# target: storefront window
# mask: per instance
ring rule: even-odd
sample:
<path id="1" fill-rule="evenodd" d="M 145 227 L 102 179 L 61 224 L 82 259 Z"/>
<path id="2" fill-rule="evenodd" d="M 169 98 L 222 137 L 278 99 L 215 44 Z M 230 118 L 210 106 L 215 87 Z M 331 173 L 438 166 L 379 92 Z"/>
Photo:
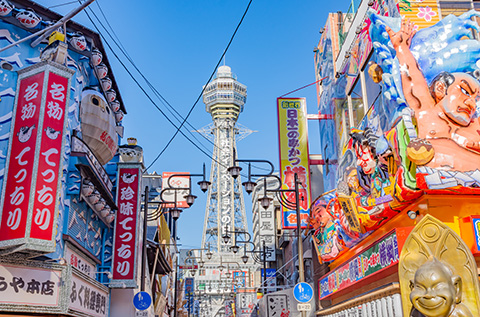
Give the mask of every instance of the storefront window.
<path id="1" fill-rule="evenodd" d="M 355 83 L 350 95 L 352 103 L 352 107 L 353 115 L 354 126 L 357 127 L 363 118 L 365 112 L 363 104 L 362 94 L 361 83 L 358 77 L 356 82 L 357 83 Z"/>

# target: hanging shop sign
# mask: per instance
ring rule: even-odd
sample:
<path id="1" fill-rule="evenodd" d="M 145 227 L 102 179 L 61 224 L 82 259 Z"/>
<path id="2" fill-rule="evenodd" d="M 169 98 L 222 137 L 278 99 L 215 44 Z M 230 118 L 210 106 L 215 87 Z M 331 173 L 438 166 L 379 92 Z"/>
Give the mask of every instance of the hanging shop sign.
<path id="1" fill-rule="evenodd" d="M 90 261 L 88 260 L 78 252 L 74 251 L 69 245 L 66 249 L 65 254 L 65 258 L 68 264 L 69 264 L 73 267 L 74 267 L 89 277 L 94 279 L 95 277 L 96 266 Z"/>
<path id="2" fill-rule="evenodd" d="M 275 240 L 275 231 L 274 208 L 271 203 L 269 207 L 266 211 L 262 208 L 259 208 L 258 212 L 259 216 L 259 242 L 258 247 L 262 248 L 265 242 L 265 261 L 276 261 L 276 256 L 275 249 L 276 251 Z"/>
<path id="3" fill-rule="evenodd" d="M 252 289 L 239 289 L 239 290 L 236 294 L 235 312 L 235 316 L 244 317 L 251 316 L 257 302 L 256 298 L 256 294 L 254 290 Z"/>
<path id="4" fill-rule="evenodd" d="M 138 230 L 137 231 L 139 214 L 138 209 L 140 205 L 140 193 L 139 195 L 141 173 L 140 168 L 140 164 L 121 164 L 118 169 L 117 192 L 117 203 L 119 208 L 116 217 L 114 239 L 114 250 L 112 266 L 113 274 L 112 283 L 113 287 L 136 287 L 136 269 Z"/>
<path id="5" fill-rule="evenodd" d="M 320 279 L 318 283 L 319 291 L 319 298 L 322 299 L 337 292 L 345 289 L 360 281 L 365 279 L 389 267 L 396 265 L 399 260 L 399 253 L 403 244 L 406 235 L 397 236 L 397 230 L 394 230 L 372 246 L 352 259 Z"/>
<path id="6" fill-rule="evenodd" d="M 47 264 L 43 262 L 33 261 L 24 261 L 24 265 L 20 265 L 9 262 L 0 262 L 0 311 L 19 312 L 52 313 L 60 313 L 65 312 L 67 303 L 68 291 L 65 281 L 68 280 L 68 267 L 64 265 L 60 265 L 51 263 Z"/>
<path id="7" fill-rule="evenodd" d="M 177 202 L 176 205 L 179 208 L 188 208 L 190 207 L 186 202 L 185 196 L 189 194 L 190 180 L 190 176 L 175 176 L 170 179 L 170 186 L 168 182 L 169 177 L 175 174 L 184 174 L 188 175 L 190 173 L 182 173 L 166 172 L 162 172 L 162 188 L 166 189 L 170 187 L 175 188 L 185 188 L 185 190 L 168 190 L 163 193 L 161 198 L 165 201 L 170 202 Z M 171 208 L 175 207 L 173 203 L 169 204 L 165 204 L 165 208 Z"/>
<path id="8" fill-rule="evenodd" d="M 0 228 L 0 247 L 9 247 L 23 245 L 22 249 L 45 252 L 51 252 L 55 251 L 54 229 L 58 212 L 60 177 L 62 167 L 65 137 L 66 117 L 66 108 L 70 90 L 70 81 L 73 71 L 58 64 L 50 62 L 42 62 L 19 71 L 16 100 L 13 112 L 12 127 L 10 134 L 10 144 L 5 171 L 5 184 L 2 194 Z"/>
<path id="9" fill-rule="evenodd" d="M 295 186 L 294 174 L 296 173 L 301 184 L 299 187 L 299 197 L 301 220 L 301 227 L 306 228 L 311 200 L 310 189 L 310 179 L 308 142 L 308 138 L 306 114 L 306 103 L 305 98 L 291 98 L 289 99 L 277 98 L 277 106 L 279 139 L 280 161 L 280 175 L 282 182 L 282 189 L 293 190 Z M 295 210 L 289 209 L 282 206 L 282 216 L 283 229 L 295 229 L 297 226 L 297 216 Z M 289 192 L 284 194 L 290 202 L 295 202 L 295 192 Z"/>
<path id="10" fill-rule="evenodd" d="M 109 299 L 108 288 L 107 288 L 94 280 L 81 277 L 77 272 L 73 272 L 71 280 L 71 287 L 69 297 L 69 307 L 68 305 L 69 312 L 80 312 L 87 316 L 98 317 L 103 317 L 108 316 Z"/>

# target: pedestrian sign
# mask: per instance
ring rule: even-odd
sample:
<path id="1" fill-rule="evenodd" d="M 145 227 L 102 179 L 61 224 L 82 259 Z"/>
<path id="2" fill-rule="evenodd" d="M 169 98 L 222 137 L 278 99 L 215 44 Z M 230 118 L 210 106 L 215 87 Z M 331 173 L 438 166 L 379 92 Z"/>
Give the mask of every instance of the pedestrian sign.
<path id="1" fill-rule="evenodd" d="M 310 284 L 303 282 L 296 284 L 293 291 L 294 295 L 294 297 L 298 302 L 302 303 L 306 303 L 310 301 L 313 297 L 313 289 Z"/>
<path id="2" fill-rule="evenodd" d="M 133 299 L 133 303 L 136 309 L 141 310 L 139 311 L 145 310 L 149 308 L 152 302 L 152 299 L 149 293 L 143 291 L 136 294 L 135 295 Z"/>

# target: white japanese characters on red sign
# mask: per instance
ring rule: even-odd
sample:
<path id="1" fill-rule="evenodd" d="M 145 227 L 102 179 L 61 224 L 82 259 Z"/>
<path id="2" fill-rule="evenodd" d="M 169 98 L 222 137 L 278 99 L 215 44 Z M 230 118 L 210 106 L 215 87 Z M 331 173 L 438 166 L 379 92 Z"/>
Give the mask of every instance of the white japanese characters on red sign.
<path id="1" fill-rule="evenodd" d="M 30 236 L 32 238 L 43 240 L 51 240 L 52 238 L 56 208 L 58 203 L 56 197 L 57 197 L 58 181 L 60 170 L 63 133 L 64 129 L 66 101 L 66 91 L 68 88 L 68 78 L 63 77 L 54 73 L 50 73 L 47 85 L 46 107 L 43 119 L 43 128 L 41 132 L 41 136 L 36 185 L 35 190 Z"/>
<path id="2" fill-rule="evenodd" d="M 6 169 L 5 179 L 6 179 L 3 205 L 1 209 L 2 211 L 0 227 L 0 241 L 25 238 L 29 200 L 31 195 L 33 171 L 35 156 L 35 151 L 37 139 L 42 95 L 44 72 L 40 72 L 32 76 L 24 78 L 20 80 L 19 89 L 15 114 L 15 119 L 13 131 L 11 139 L 9 163 Z"/>
<path id="3" fill-rule="evenodd" d="M 113 271 L 113 280 L 135 280 L 135 262 L 136 258 L 135 245 L 137 239 L 136 235 L 137 231 L 137 220 L 138 194 L 140 182 L 140 172 L 139 168 L 126 168 L 120 167 L 118 175 L 117 200 L 118 210 L 116 218 L 115 230 L 114 251 L 112 267 Z"/>
<path id="4" fill-rule="evenodd" d="M 36 250 L 53 251 L 55 247 L 55 222 L 59 200 L 59 193 L 58 189 L 63 160 L 63 147 L 70 74 L 47 63 L 19 75 L 18 85 L 19 89 L 16 98 L 14 111 L 14 120 L 10 138 L 10 147 L 5 170 L 5 185 L 0 208 L 0 245 L 6 245 L 27 244 L 26 249 L 32 248 Z"/>

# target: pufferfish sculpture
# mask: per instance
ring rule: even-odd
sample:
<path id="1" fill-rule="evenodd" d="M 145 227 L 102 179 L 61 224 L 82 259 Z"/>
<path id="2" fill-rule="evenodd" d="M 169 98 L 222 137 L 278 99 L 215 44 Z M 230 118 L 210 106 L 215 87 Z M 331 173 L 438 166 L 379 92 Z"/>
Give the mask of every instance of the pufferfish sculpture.
<path id="1" fill-rule="evenodd" d="M 35 128 L 35 124 L 29 127 L 27 126 L 21 127 L 19 132 L 17 133 L 18 139 L 21 143 L 23 143 L 27 142 L 30 138 Z"/>
<path id="2" fill-rule="evenodd" d="M 116 129 L 116 123 L 113 112 L 102 94 L 95 90 L 90 88 L 83 91 L 81 96 L 80 113 L 82 133 L 82 139 L 90 148 L 102 165 L 104 165 L 112 159 L 116 153 L 118 148 L 118 139 Z"/>

